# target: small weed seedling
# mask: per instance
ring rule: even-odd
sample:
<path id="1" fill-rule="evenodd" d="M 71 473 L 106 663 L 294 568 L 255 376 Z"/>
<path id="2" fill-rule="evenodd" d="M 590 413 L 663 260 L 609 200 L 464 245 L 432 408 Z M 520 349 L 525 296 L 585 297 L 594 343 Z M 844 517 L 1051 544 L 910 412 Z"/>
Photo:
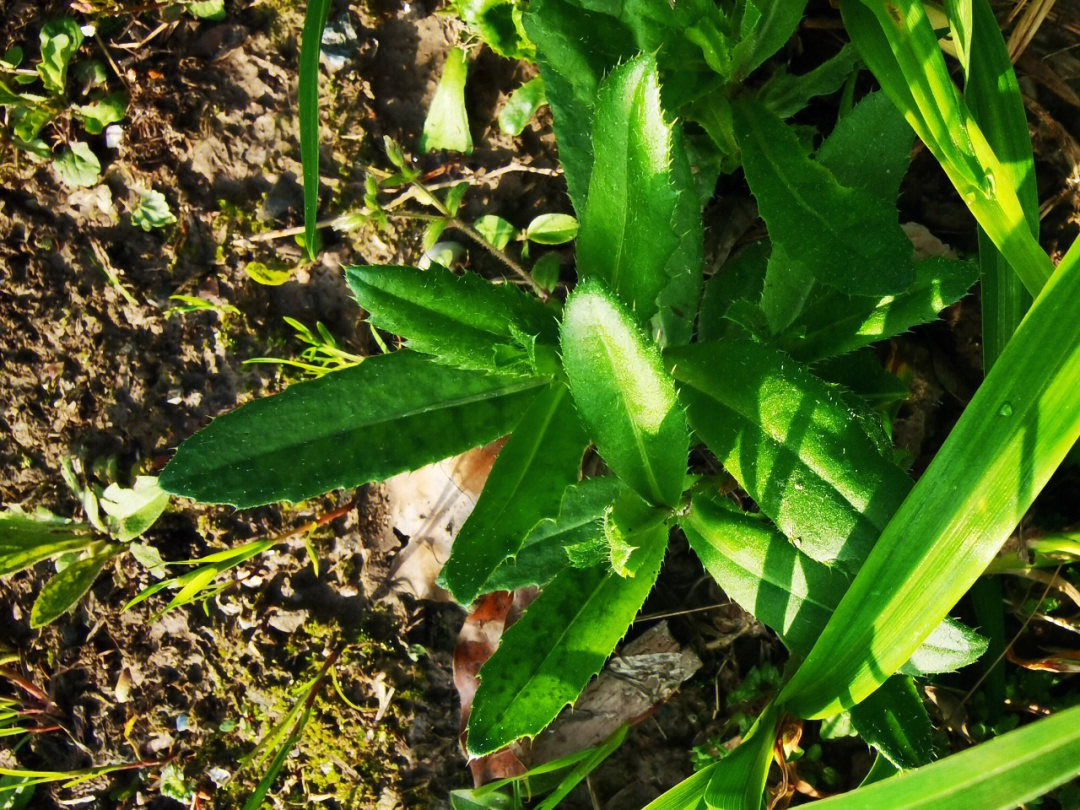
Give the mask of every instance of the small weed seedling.
<path id="1" fill-rule="evenodd" d="M 63 17 L 46 23 L 40 31 L 40 60 L 34 68 L 22 67 L 26 60 L 23 48 L 16 46 L 0 57 L 0 105 L 4 110 L 3 136 L 17 148 L 38 159 L 51 161 L 61 179 L 70 186 L 88 186 L 96 184 L 101 174 L 101 164 L 89 145 L 75 136 L 75 127 L 81 127 L 88 135 L 99 135 L 107 127 L 122 120 L 126 114 L 127 101 L 124 93 L 108 92 L 106 66 L 100 61 L 75 59 L 87 33 L 73 18 Z M 64 148 L 57 154 L 42 135 L 47 127 Z"/>

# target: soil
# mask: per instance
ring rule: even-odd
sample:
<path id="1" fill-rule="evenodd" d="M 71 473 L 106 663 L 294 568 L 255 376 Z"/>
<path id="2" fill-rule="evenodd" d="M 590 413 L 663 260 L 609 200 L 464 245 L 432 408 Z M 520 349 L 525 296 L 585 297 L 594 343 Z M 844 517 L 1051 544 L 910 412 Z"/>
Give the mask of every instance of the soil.
<path id="1" fill-rule="evenodd" d="M 283 318 L 324 325 L 348 351 L 366 355 L 376 347 L 342 278 L 342 266 L 355 263 L 415 263 L 422 253 L 420 226 L 410 223 L 342 232 L 326 228 L 319 261 L 307 264 L 295 240 L 274 233 L 299 226 L 303 215 L 295 105 L 302 3 L 291 0 L 228 0 L 225 21 L 203 21 L 135 0 L 0 0 L 0 52 L 21 42 L 31 54 L 43 21 L 75 10 L 100 26 L 83 50 L 112 63 L 131 102 L 119 146 L 88 137 L 105 170 L 99 185 L 76 191 L 5 143 L 0 151 L 0 502 L 79 518 L 81 505 L 60 476 L 66 458 L 86 481 L 113 464 L 121 479 L 159 472 L 174 447 L 216 416 L 299 378 L 285 366 L 244 364 L 255 357 L 297 357 L 302 347 Z M 277 807 L 309 802 L 344 808 L 446 808 L 448 790 L 472 785 L 457 739 L 459 721 L 451 658 L 464 613 L 453 605 L 415 601 L 385 587 L 403 541 L 387 523 L 385 494 L 375 486 L 298 505 L 240 511 L 176 502 L 143 538 L 167 560 L 184 560 L 287 532 L 358 498 L 354 508 L 312 533 L 318 569 L 297 537 L 246 563 L 231 586 L 207 602 L 156 615 L 164 603 L 153 599 L 122 610 L 154 577 L 127 554 L 108 567 L 75 611 L 40 631 L 29 628 L 30 605 L 54 568 L 49 564 L 0 580 L 0 654 L 9 654 L 0 693 L 47 705 L 50 727 L 16 750 L 0 750 L 0 766 L 65 771 L 122 763 L 146 763 L 75 785 L 39 787 L 29 806 L 105 808 L 242 807 L 262 773 L 243 761 L 297 700 L 296 690 L 317 675 L 327 655 L 338 654 L 335 689 L 323 682 L 314 701 L 313 719 L 267 799 Z M 726 700 L 754 666 L 783 664 L 784 650 L 770 634 L 727 601 L 683 545 L 675 543 L 645 615 L 703 608 L 670 620 L 673 634 L 703 660 L 698 675 L 632 731 L 626 744 L 567 799 L 566 808 L 638 808 L 693 771 L 692 747 L 709 748 L 741 707 Z M 435 0 L 334 2 L 329 21 L 356 32 L 340 65 L 323 71 L 322 217 L 332 217 L 362 204 L 366 167 L 388 168 L 381 141 L 387 135 L 413 150 L 447 49 L 460 33 Z M 530 72 L 483 50 L 470 67 L 468 103 L 477 150 L 469 156 L 418 156 L 418 166 L 435 181 L 470 178 L 465 218 L 494 213 L 520 225 L 539 212 L 570 211 L 545 110 L 519 138 L 507 138 L 493 123 L 498 105 Z M 977 296 L 971 295 L 935 323 L 885 347 L 914 371 L 917 394 L 898 416 L 897 438 L 922 470 L 981 379 Z M 1034 116 L 1041 198 L 1057 200 L 1044 221 L 1044 244 L 1060 252 L 1076 233 L 1078 218 L 1068 133 L 1080 132 L 1080 112 L 1034 79 L 1024 78 L 1048 119 Z M 917 154 L 901 203 L 903 219 L 919 222 L 961 251 L 974 250 L 974 225 L 931 157 Z M 715 264 L 755 228 L 744 185 L 728 177 L 707 213 L 709 255 Z M 836 12 L 815 1 L 809 26 L 777 57 L 801 72 L 837 46 Z M 178 223 L 149 233 L 133 225 L 130 215 L 145 188 L 163 192 Z M 856 783 L 870 764 L 864 749 L 834 743 L 842 784 Z M 258 284 L 247 271 L 254 262 L 293 271 L 279 287 Z M 470 244 L 469 265 L 485 275 L 503 272 L 495 260 Z M 1069 31 L 1061 26 L 1032 45 L 1049 53 Z M 179 312 L 175 295 L 199 296 L 210 308 Z M 805 113 L 812 121 L 834 121 L 836 110 L 823 103 Z M 1065 515 L 1072 486 L 1057 486 L 1053 509 Z M 496 181 L 483 175 L 509 167 Z"/>

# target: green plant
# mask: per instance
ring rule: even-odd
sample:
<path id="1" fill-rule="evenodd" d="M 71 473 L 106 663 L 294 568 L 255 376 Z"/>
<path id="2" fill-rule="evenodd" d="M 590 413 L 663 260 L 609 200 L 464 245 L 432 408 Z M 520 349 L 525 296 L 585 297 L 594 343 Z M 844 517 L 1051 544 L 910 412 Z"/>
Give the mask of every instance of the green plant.
<path id="1" fill-rule="evenodd" d="M 69 132 L 73 123 L 79 123 L 88 135 L 99 135 L 108 126 L 124 119 L 127 103 L 124 93 L 107 91 L 107 72 L 104 64 L 96 60 L 74 61 L 86 35 L 77 21 L 67 16 L 46 22 L 40 33 L 40 60 L 34 69 L 23 68 L 24 51 L 16 45 L 0 58 L 0 105 L 5 111 L 3 136 L 17 148 L 38 159 L 51 160 L 62 181 L 73 186 L 89 186 L 97 182 L 101 172 L 100 161 L 85 142 L 64 137 L 67 149 L 57 154 L 41 135 L 48 126 L 59 136 Z M 11 88 L 40 84 L 41 92 Z"/>
<path id="2" fill-rule="evenodd" d="M 677 527 L 726 593 L 779 635 L 791 654 L 781 687 L 733 751 L 650 805 L 654 808 L 759 808 L 782 717 L 830 718 L 846 711 L 851 727 L 880 754 L 868 782 L 902 770 L 911 773 L 830 801 L 841 806 L 911 807 L 1012 806 L 1058 785 L 1080 770 L 1073 709 L 933 765 L 932 725 L 914 679 L 958 669 L 979 659 L 988 641 L 947 615 L 986 569 L 1080 434 L 1080 320 L 1069 315 L 1080 292 L 1080 244 L 1055 268 L 1034 235 L 1029 145 L 1019 130 L 1022 104 L 986 0 L 949 2 L 946 13 L 969 82 L 964 95 L 952 83 L 932 25 L 916 0 L 843 0 L 840 7 L 857 52 L 885 89 L 850 107 L 816 150 L 811 132 L 784 122 L 813 96 L 839 89 L 856 66 L 850 47 L 810 74 L 746 81 L 798 27 L 804 3 L 763 0 L 624 3 L 609 14 L 582 0 L 533 0 L 519 18 L 540 70 L 577 219 L 577 284 L 565 302 L 517 289 L 439 267 L 350 267 L 346 278 L 372 326 L 399 335 L 407 346 L 245 406 L 185 441 L 160 477 L 166 491 L 203 501 L 248 507 L 359 486 L 510 435 L 440 577 L 462 605 L 489 591 L 538 583 L 543 590 L 483 668 L 468 727 L 467 750 L 477 757 L 539 732 L 582 691 L 628 629 L 657 579 L 671 530 Z M 991 371 L 929 468 L 916 484 L 898 462 L 879 409 L 899 395 L 858 349 L 932 319 L 977 281 L 974 263 L 936 258 L 918 260 L 897 219 L 895 202 L 915 129 L 938 159 L 985 231 L 981 271 L 1013 290 L 987 303 L 997 334 Z M 769 232 L 769 241 L 747 246 L 704 284 L 701 211 L 719 173 L 741 166 Z M 689 467 L 690 449 L 701 444 L 759 507 L 750 514 L 726 499 L 711 467 Z M 582 459 L 593 446 L 611 474 L 582 479 Z M 1022 322 L 1011 272 L 1037 296 Z M 407 182 L 411 167 L 392 146 L 388 154 Z M 506 230 L 495 221 L 485 238 L 496 246 Z M 443 218 L 457 216 L 449 203 L 434 198 Z M 312 74 L 301 76 L 310 115 Z M 308 20 L 325 15 L 325 3 L 312 3 Z"/>
<path id="3" fill-rule="evenodd" d="M 168 505 L 170 497 L 158 487 L 157 478 L 137 475 L 131 489 L 112 483 L 105 487 L 94 482 L 82 484 L 69 458 L 64 465 L 64 478 L 82 503 L 87 520 L 83 522 L 62 518 L 44 510 L 28 513 L 18 509 L 9 509 L 0 514 L 0 576 L 12 574 L 47 560 L 54 560 L 56 573 L 43 587 L 32 608 L 30 620 L 31 627 L 39 627 L 51 622 L 74 607 L 89 589 L 107 564 L 124 551 L 129 551 L 139 562 L 152 568 L 161 562 L 155 548 L 133 542 L 153 525 Z"/>

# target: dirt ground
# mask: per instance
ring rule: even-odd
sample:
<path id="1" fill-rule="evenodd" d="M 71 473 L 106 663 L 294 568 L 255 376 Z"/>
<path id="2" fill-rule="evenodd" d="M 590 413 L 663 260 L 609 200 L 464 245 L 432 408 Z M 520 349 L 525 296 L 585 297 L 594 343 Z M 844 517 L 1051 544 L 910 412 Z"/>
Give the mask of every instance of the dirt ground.
<path id="1" fill-rule="evenodd" d="M 357 263 L 416 263 L 422 251 L 418 226 L 324 232 L 326 243 L 317 263 L 306 264 L 295 240 L 274 233 L 300 224 L 302 207 L 295 96 L 302 3 L 298 0 L 227 0 L 225 20 L 168 19 L 153 2 L 0 0 L 0 52 L 19 42 L 32 51 L 42 21 L 76 10 L 80 22 L 107 8 L 115 17 L 84 46 L 114 64 L 131 104 L 116 149 L 98 135 L 88 139 L 104 165 L 100 185 L 73 191 L 50 168 L 0 145 L 0 502 L 78 517 L 81 507 L 59 473 L 67 457 L 87 476 L 113 458 L 122 474 L 159 472 L 175 446 L 215 416 L 299 378 L 293 370 L 243 361 L 264 356 L 295 358 L 302 347 L 283 318 L 323 324 L 349 352 L 369 353 L 373 340 L 345 286 L 341 267 Z M 317 572 L 299 538 L 285 542 L 243 566 L 234 585 L 206 603 L 154 616 L 162 601 L 121 608 L 154 579 L 128 555 L 109 567 L 76 610 L 40 631 L 29 629 L 29 606 L 52 570 L 50 563 L 0 581 L 0 654 L 11 654 L 7 670 L 44 692 L 58 727 L 0 755 L 0 766 L 62 771 L 121 763 L 147 763 L 71 787 L 39 787 L 31 808 L 242 807 L 260 775 L 242 760 L 296 701 L 295 690 L 316 674 L 328 652 L 339 651 L 338 688 L 319 692 L 314 718 L 271 792 L 273 807 L 446 808 L 448 790 L 473 784 L 457 743 L 459 717 L 451 661 L 464 612 L 449 604 L 417 601 L 386 587 L 404 538 L 389 525 L 385 492 L 373 486 L 299 505 L 236 511 L 176 502 L 145 537 L 168 560 L 182 560 L 286 532 L 357 497 L 357 507 L 313 533 Z M 632 731 L 625 746 L 569 797 L 567 808 L 636 808 L 693 772 L 692 748 L 707 748 L 736 712 L 758 699 L 727 700 L 755 665 L 783 665 L 784 650 L 766 630 L 729 604 L 686 549 L 675 542 L 645 615 L 704 609 L 670 618 L 673 635 L 703 661 L 697 675 Z M 381 141 L 388 134 L 413 152 L 443 59 L 460 32 L 435 0 L 334 2 L 329 21 L 349 33 L 341 61 L 323 70 L 322 217 L 333 217 L 362 204 L 366 167 L 388 168 Z M 494 213 L 520 225 L 542 211 L 570 211 L 546 111 L 517 139 L 506 138 L 493 123 L 498 104 L 529 72 L 484 50 L 470 67 L 468 104 L 477 150 L 470 156 L 434 155 L 418 159 L 433 178 L 471 179 L 465 218 Z M 972 294 L 935 323 L 883 348 L 914 369 L 916 391 L 897 421 L 896 437 L 923 469 L 980 380 L 978 301 Z M 1044 244 L 1061 249 L 1076 234 L 1079 108 L 1022 69 L 1039 153 L 1040 198 L 1052 202 L 1044 221 Z M 917 154 L 902 200 L 902 219 L 921 223 L 962 252 L 974 249 L 973 225 L 930 156 Z M 742 182 L 728 177 L 707 213 L 708 253 L 715 258 L 758 229 Z M 833 9 L 815 1 L 809 24 L 780 56 L 796 70 L 809 69 L 839 42 Z M 130 214 L 144 188 L 163 192 L 178 224 L 148 233 L 132 224 Z M 857 780 L 870 764 L 864 748 L 837 741 L 831 750 L 843 784 Z M 293 269 L 291 280 L 276 287 L 256 283 L 246 269 L 253 262 Z M 1080 38 L 1059 25 L 1032 53 L 1074 47 Z M 198 296 L 214 308 L 177 313 L 175 295 Z M 468 259 L 478 273 L 500 272 L 478 248 Z M 1077 492 L 1071 479 L 1055 489 L 1055 510 Z M 834 113 L 816 105 L 804 114 L 811 123 Z M 20 693 L 9 677 L 0 694 Z M 483 174 L 510 167 L 494 181 Z"/>

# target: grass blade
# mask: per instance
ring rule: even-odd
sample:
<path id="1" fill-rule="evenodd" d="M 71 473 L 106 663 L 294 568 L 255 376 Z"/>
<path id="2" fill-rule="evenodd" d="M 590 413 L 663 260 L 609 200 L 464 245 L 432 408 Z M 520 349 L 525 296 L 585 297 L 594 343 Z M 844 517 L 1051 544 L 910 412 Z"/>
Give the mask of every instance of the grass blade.
<path id="1" fill-rule="evenodd" d="M 1080 772 L 1080 706 L 1058 713 L 928 766 L 815 804 L 821 810 L 1003 810 L 1015 807 L 1049 791 Z"/>
<path id="2" fill-rule="evenodd" d="M 309 259 L 314 260 L 316 251 L 319 178 L 319 116 L 318 109 L 319 87 L 319 66 L 322 37 L 329 11 L 330 0 L 308 0 L 302 37 L 299 72 L 299 122 L 304 192 L 305 246 Z"/>
<path id="3" fill-rule="evenodd" d="M 1075 393 L 1080 374 L 1080 321 L 1072 312 L 1080 295 L 1080 242 L 1073 245 L 922 478 L 891 520 L 809 656 L 782 692 L 790 711 L 805 717 L 825 717 L 854 705 L 869 695 L 903 664 L 981 574 L 1080 435 L 1080 400 Z"/>

